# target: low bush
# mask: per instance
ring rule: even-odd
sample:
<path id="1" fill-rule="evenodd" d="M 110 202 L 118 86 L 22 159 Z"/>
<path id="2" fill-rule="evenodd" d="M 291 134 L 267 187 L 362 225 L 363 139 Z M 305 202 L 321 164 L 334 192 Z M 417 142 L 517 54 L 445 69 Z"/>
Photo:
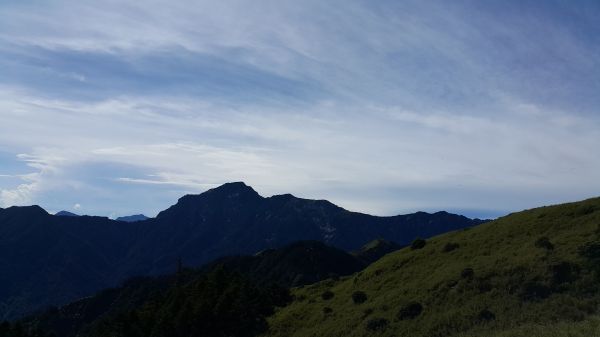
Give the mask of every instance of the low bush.
<path id="1" fill-rule="evenodd" d="M 462 270 L 461 274 L 461 278 L 466 279 L 472 279 L 474 276 L 474 272 L 473 268 L 466 268 Z"/>
<path id="2" fill-rule="evenodd" d="M 548 250 L 553 250 L 554 248 L 554 246 L 547 237 L 541 237 L 536 240 L 535 245 L 536 247 L 541 248 Z"/>
<path id="3" fill-rule="evenodd" d="M 596 260 L 594 261 L 600 260 L 600 243 L 598 242 L 589 242 L 584 245 L 580 247 L 579 248 L 579 254 L 584 257 L 591 260 Z"/>
<path id="4" fill-rule="evenodd" d="M 596 211 L 596 207 L 593 205 L 582 205 L 578 207 L 577 208 L 574 213 L 575 216 L 584 216 L 592 213 Z"/>
<path id="5" fill-rule="evenodd" d="M 334 297 L 334 293 L 332 291 L 328 290 L 324 292 L 323 292 L 321 296 L 323 300 L 329 300 L 333 298 Z"/>
<path id="6" fill-rule="evenodd" d="M 527 301 L 532 301 L 544 299 L 550 296 L 552 290 L 547 286 L 538 282 L 531 281 L 524 283 L 520 290 L 519 296 L 522 300 Z"/>
<path id="7" fill-rule="evenodd" d="M 450 252 L 459 248 L 459 244 L 455 243 L 447 243 L 442 250 L 444 252 Z"/>
<path id="8" fill-rule="evenodd" d="M 363 319 L 371 315 L 374 311 L 372 308 L 368 308 L 363 311 L 363 315 L 362 317 Z"/>
<path id="9" fill-rule="evenodd" d="M 352 295 L 352 299 L 355 304 L 360 304 L 364 303 L 367 299 L 367 294 L 362 291 L 355 291 Z"/>
<path id="10" fill-rule="evenodd" d="M 426 244 L 426 242 L 424 239 L 418 238 L 412 242 L 411 247 L 412 250 L 416 250 L 424 248 Z"/>
<path id="11" fill-rule="evenodd" d="M 422 305 L 420 303 L 416 302 L 411 302 L 401 308 L 397 314 L 397 316 L 398 320 L 402 320 L 413 319 L 417 317 L 422 313 L 423 309 Z"/>
<path id="12" fill-rule="evenodd" d="M 488 321 L 495 320 L 496 317 L 494 313 L 487 309 L 482 309 L 476 318 L 480 321 Z"/>
<path id="13" fill-rule="evenodd" d="M 368 321 L 366 325 L 366 329 L 370 331 L 382 331 L 386 329 L 389 323 L 390 322 L 386 319 L 382 318 L 373 318 Z"/>
<path id="14" fill-rule="evenodd" d="M 552 276 L 552 280 L 554 284 L 561 284 L 574 281 L 578 278 L 578 275 L 581 269 L 579 265 L 569 262 L 564 261 L 560 263 L 549 266 L 549 269 Z"/>

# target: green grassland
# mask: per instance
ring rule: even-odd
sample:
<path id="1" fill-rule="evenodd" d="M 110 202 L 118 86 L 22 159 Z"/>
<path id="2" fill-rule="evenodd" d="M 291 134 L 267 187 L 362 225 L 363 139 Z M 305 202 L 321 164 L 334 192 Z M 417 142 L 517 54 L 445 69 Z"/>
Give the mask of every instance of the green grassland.
<path id="1" fill-rule="evenodd" d="M 383 257 L 363 271 L 346 278 L 325 281 L 293 290 L 294 303 L 277 311 L 269 320 L 270 329 L 266 336 L 349 336 L 460 336 L 464 337 L 487 336 L 600 336 L 600 317 L 597 312 L 600 301 L 600 197 L 580 202 L 540 208 L 516 213 L 470 229 L 446 234 L 427 240 L 425 246 L 419 249 L 408 247 Z"/>

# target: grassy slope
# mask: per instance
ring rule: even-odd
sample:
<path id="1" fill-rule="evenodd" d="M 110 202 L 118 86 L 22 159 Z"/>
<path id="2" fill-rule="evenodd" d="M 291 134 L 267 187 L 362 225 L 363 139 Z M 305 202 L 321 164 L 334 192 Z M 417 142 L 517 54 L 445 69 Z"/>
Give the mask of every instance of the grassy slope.
<path id="1" fill-rule="evenodd" d="M 450 233 L 430 239 L 424 248 L 417 250 L 406 248 L 386 256 L 362 272 L 338 281 L 330 280 L 295 290 L 296 302 L 279 311 L 270 320 L 271 327 L 270 336 L 462 336 L 600 336 L 600 319 L 596 315 L 600 300 L 599 281 L 591 260 L 580 255 L 578 250 L 587 243 L 600 241 L 600 197 L 576 203 L 540 208 L 513 214 L 469 230 Z M 414 319 L 398 319 L 399 310 L 413 300 L 423 305 L 423 312 Z M 364 291 L 369 298 L 363 304 L 354 304 L 351 298 L 353 291 Z M 555 249 L 539 248 L 535 243 L 541 237 L 548 237 Z M 368 323 L 387 320 L 384 327 L 369 330 Z M 447 253 L 443 248 L 449 243 L 457 243 L 460 247 Z M 473 268 L 474 277 L 465 277 L 461 275 L 466 268 Z M 328 290 L 334 293 L 333 299 L 324 300 L 321 295 Z M 556 272 L 561 264 L 568 271 Z M 330 308 L 331 312 L 325 313 L 323 308 Z"/>

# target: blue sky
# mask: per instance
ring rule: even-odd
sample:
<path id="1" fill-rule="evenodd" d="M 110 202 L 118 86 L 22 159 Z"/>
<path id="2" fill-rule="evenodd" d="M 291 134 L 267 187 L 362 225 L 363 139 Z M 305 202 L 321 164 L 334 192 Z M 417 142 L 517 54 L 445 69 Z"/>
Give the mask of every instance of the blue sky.
<path id="1" fill-rule="evenodd" d="M 421 211 L 451 210 L 473 216 L 490 217 L 540 205 L 577 200 L 600 195 L 600 21 L 600 4 L 596 1 L 170 1 L 155 0 L 126 4 L 120 1 L 1 1 L 0 9 L 0 206 L 38 204 L 50 211 L 66 210 L 111 217 L 143 212 L 151 216 L 175 202 L 184 193 L 198 193 L 228 181 L 244 181 L 265 196 L 289 192 L 301 197 L 327 199 L 348 209 L 382 215 Z"/>

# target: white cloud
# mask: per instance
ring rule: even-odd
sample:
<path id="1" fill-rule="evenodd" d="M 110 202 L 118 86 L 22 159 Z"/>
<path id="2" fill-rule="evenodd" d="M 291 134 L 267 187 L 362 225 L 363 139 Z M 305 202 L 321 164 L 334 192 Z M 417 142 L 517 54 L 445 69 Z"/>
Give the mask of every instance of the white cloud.
<path id="1" fill-rule="evenodd" d="M 0 205 L 3 207 L 7 207 L 17 205 L 26 205 L 31 203 L 32 199 L 32 195 L 36 188 L 36 184 L 33 183 L 29 184 L 22 184 L 18 186 L 14 189 L 6 189 L 0 190 Z"/>

